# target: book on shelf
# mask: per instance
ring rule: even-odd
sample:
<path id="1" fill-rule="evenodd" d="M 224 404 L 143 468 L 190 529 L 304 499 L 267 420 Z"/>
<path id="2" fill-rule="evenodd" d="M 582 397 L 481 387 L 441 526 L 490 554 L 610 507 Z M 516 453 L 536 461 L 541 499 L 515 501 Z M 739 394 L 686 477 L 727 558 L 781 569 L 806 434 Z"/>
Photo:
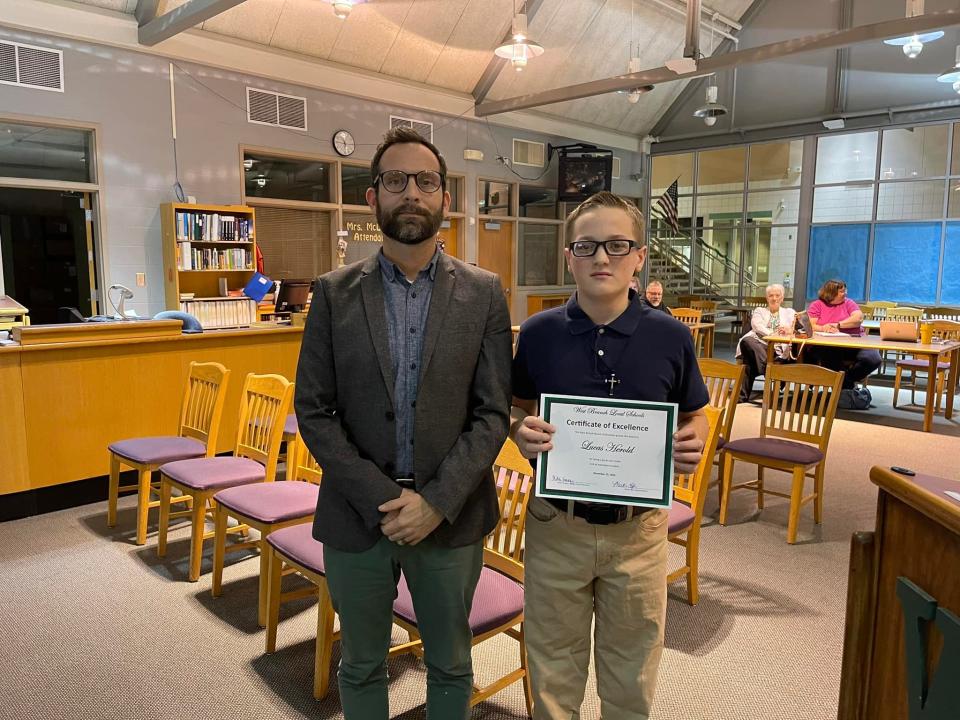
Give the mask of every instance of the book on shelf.
<path id="1" fill-rule="evenodd" d="M 252 229 L 252 218 L 244 216 L 181 210 L 176 210 L 176 229 L 178 242 L 252 242 L 253 238 Z"/>
<path id="2" fill-rule="evenodd" d="M 180 305 L 180 310 L 195 316 L 205 329 L 214 329 L 236 327 L 249 327 L 256 319 L 256 304 L 248 298 L 222 298 L 214 299 L 197 298 L 189 300 L 181 300 Z"/>
<path id="3" fill-rule="evenodd" d="M 190 241 L 177 242 L 176 255 L 177 270 L 245 270 L 252 269 L 252 254 L 249 250 L 241 248 L 217 249 L 205 247 L 194 247 Z"/>

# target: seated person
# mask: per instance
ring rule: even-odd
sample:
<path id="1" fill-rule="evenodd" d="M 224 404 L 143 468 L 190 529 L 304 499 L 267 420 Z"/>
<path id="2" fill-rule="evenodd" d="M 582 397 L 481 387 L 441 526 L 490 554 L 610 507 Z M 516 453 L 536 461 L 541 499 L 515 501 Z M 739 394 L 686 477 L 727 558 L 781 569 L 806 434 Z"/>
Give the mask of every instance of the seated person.
<path id="1" fill-rule="evenodd" d="M 649 307 L 669 314 L 669 308 L 662 302 L 663 296 L 663 286 L 658 280 L 651 280 L 646 287 L 644 301 Z"/>
<path id="2" fill-rule="evenodd" d="M 854 337 L 862 334 L 861 323 L 864 315 L 857 304 L 846 296 L 846 284 L 841 280 L 828 280 L 819 290 L 818 299 L 811 303 L 807 312 L 813 332 L 843 333 Z M 810 359 L 827 368 L 844 372 L 843 389 L 852 389 L 880 367 L 882 358 L 877 350 L 869 349 L 855 349 L 820 347 L 808 347 L 806 351 Z"/>
<path id="3" fill-rule="evenodd" d="M 767 306 L 754 308 L 751 319 L 751 330 L 742 337 L 737 345 L 736 356 L 742 359 L 746 369 L 745 379 L 740 392 L 740 402 L 748 402 L 753 384 L 758 376 L 765 375 L 767 360 L 767 344 L 761 337 L 772 335 L 792 335 L 797 315 L 795 309 L 782 306 L 785 290 L 781 284 L 770 284 L 766 289 Z M 775 344 L 776 358 L 781 361 L 792 361 L 791 344 Z"/>

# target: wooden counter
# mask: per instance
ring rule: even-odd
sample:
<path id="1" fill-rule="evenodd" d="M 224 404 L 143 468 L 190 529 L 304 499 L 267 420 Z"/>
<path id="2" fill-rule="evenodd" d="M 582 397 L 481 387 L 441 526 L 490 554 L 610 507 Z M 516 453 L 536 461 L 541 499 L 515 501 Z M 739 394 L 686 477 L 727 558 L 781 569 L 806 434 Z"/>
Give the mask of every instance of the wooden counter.
<path id="1" fill-rule="evenodd" d="M 905 720 L 912 716 L 908 713 L 907 668 L 904 634 L 904 612 L 897 594 L 897 579 L 903 577 L 934 598 L 942 609 L 960 616 L 960 502 L 945 494 L 945 489 L 960 493 L 960 481 L 918 474 L 912 478 L 879 467 L 871 469 L 870 478 L 879 488 L 876 532 L 854 534 L 852 545 L 838 720 Z M 943 695 L 950 689 L 957 698 L 956 677 L 950 678 L 946 672 L 937 673 L 934 668 L 950 666 L 945 657 L 943 635 L 931 626 L 926 663 L 930 682 L 940 685 L 938 694 Z"/>
<path id="2" fill-rule="evenodd" d="M 59 342 L 55 331 L 47 330 L 52 342 L 0 348 L 0 495 L 50 486 L 108 474 L 107 446 L 110 442 L 131 437 L 175 433 L 181 397 L 190 361 L 218 361 L 232 370 L 218 444 L 218 452 L 230 450 L 235 441 L 241 389 L 246 373 L 277 373 L 294 380 L 303 328 L 286 327 L 212 331 L 192 335 L 174 334 L 110 339 L 103 337 L 104 327 L 91 324 L 72 327 L 89 329 L 89 340 L 73 337 L 70 342 Z M 84 334 L 84 329 L 69 332 Z"/>

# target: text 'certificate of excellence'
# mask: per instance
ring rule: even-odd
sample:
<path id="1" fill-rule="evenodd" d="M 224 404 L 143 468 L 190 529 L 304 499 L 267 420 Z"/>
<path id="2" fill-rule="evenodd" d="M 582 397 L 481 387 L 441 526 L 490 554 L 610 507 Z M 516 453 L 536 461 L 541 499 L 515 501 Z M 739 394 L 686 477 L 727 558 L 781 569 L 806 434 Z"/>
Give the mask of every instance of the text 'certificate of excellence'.
<path id="1" fill-rule="evenodd" d="M 543 418 L 556 427 L 552 450 L 538 455 L 536 493 L 539 497 L 651 507 L 669 508 L 672 500 L 673 474 L 672 443 L 677 421 L 677 404 L 561 395 L 543 394 L 539 402 Z"/>

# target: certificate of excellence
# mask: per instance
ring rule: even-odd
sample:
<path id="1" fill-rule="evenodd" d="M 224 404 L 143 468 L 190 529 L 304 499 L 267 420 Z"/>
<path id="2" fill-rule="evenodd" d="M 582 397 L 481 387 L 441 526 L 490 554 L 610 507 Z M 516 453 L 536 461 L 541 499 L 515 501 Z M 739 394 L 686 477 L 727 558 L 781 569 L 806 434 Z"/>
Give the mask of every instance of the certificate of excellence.
<path id="1" fill-rule="evenodd" d="M 562 395 L 542 394 L 540 401 L 542 418 L 556 427 L 552 450 L 538 455 L 535 492 L 539 497 L 651 507 L 669 508 L 672 500 L 673 472 L 672 443 L 677 421 L 677 404 Z"/>

